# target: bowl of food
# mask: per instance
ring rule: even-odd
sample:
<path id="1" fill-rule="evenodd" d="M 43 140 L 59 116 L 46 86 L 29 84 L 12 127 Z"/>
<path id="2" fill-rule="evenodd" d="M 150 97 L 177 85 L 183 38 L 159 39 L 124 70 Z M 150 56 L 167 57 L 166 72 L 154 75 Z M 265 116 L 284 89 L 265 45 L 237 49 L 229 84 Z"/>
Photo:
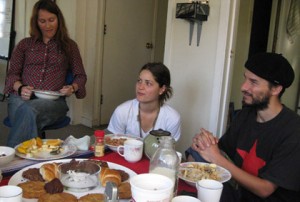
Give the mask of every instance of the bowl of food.
<path id="1" fill-rule="evenodd" d="M 99 176 L 101 169 L 101 167 L 97 164 L 93 162 L 87 161 L 78 161 L 74 159 L 67 163 L 63 163 L 58 166 L 58 175 L 61 182 L 66 190 L 76 192 L 85 192 L 91 190 L 95 188 L 99 185 Z"/>
<path id="2" fill-rule="evenodd" d="M 141 138 L 128 135 L 116 134 L 108 134 L 106 135 L 105 136 L 105 145 L 111 150 L 115 152 L 117 152 L 117 150 L 118 146 L 123 145 L 124 145 L 124 142 L 129 139 L 133 139 L 142 140 Z"/>
<path id="3" fill-rule="evenodd" d="M 179 167 L 178 177 L 183 180 L 188 184 L 192 186 L 196 187 L 196 182 L 203 179 L 209 179 L 216 180 L 223 183 L 231 179 L 231 174 L 229 171 L 222 167 L 215 164 L 200 162 L 184 162 L 186 163 L 181 163 Z"/>
<path id="4" fill-rule="evenodd" d="M 15 155 L 15 149 L 11 147 L 5 146 L 0 146 L 0 167 L 4 166 L 13 160 Z"/>

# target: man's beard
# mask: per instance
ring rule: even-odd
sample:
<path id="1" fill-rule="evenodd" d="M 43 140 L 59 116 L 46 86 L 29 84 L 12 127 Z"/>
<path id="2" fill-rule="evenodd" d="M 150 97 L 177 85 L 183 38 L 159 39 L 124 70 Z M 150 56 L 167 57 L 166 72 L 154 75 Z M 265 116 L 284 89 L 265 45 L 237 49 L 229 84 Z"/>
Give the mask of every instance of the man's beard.
<path id="1" fill-rule="evenodd" d="M 257 99 L 255 98 L 251 95 L 252 99 L 253 97 L 253 102 L 250 104 L 244 102 L 246 101 L 242 100 L 242 102 L 243 107 L 252 107 L 254 108 L 258 111 L 260 111 L 268 108 L 268 106 L 270 99 L 271 96 L 269 94 L 265 94 L 261 99 Z M 242 92 L 247 94 L 250 95 L 247 92 Z"/>

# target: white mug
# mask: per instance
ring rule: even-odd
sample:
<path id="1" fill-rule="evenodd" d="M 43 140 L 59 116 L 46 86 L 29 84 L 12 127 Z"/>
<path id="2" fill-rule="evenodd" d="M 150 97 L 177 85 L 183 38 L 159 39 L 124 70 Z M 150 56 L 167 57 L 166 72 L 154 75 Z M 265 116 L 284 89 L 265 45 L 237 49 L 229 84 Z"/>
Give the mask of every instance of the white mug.
<path id="1" fill-rule="evenodd" d="M 17 186 L 11 185 L 8 185 L 0 187 L 0 202 L 22 202 L 22 188 L 21 188 Z"/>
<path id="2" fill-rule="evenodd" d="M 214 180 L 208 179 L 204 179 L 196 182 L 197 193 L 198 199 L 200 199 L 201 202 L 219 202 L 221 197 L 221 194 L 223 189 L 223 185 L 221 182 Z"/>
<path id="3" fill-rule="evenodd" d="M 124 142 L 124 146 L 122 145 L 118 146 L 117 149 L 118 154 L 122 156 L 129 162 L 133 163 L 138 161 L 141 160 L 143 153 L 143 142 L 139 140 L 133 139 L 129 139 Z M 120 152 L 121 149 L 123 149 L 123 153 Z"/>

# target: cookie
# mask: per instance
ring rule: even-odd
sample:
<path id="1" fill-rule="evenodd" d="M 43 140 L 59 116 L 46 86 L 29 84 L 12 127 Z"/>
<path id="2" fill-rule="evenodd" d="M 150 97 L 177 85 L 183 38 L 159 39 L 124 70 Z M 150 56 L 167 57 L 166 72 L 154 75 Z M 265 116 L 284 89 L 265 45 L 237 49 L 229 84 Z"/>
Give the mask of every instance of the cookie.
<path id="1" fill-rule="evenodd" d="M 31 168 L 27 170 L 22 173 L 22 177 L 28 180 L 33 181 L 41 181 L 43 182 L 44 180 L 41 174 L 40 173 L 39 168 Z"/>
<path id="2" fill-rule="evenodd" d="M 88 194 L 83 196 L 78 199 L 78 202 L 102 202 L 106 201 L 104 199 L 104 194 L 100 194 L 95 193 L 91 194 Z"/>
<path id="3" fill-rule="evenodd" d="M 118 195 L 120 199 L 131 199 L 132 195 L 131 190 L 131 186 L 129 182 L 123 182 L 118 188 Z"/>
<path id="4" fill-rule="evenodd" d="M 17 185 L 22 188 L 23 192 L 23 198 L 33 199 L 34 198 L 38 198 L 42 195 L 46 193 L 46 192 L 45 188 L 44 190 L 45 182 L 37 181 L 26 181 L 28 182 L 24 182 Z"/>
<path id="5" fill-rule="evenodd" d="M 62 201 L 69 202 L 78 202 L 77 197 L 69 193 L 63 192 L 61 193 L 51 194 L 47 193 L 41 196 L 38 200 L 38 202 L 64 202 Z"/>

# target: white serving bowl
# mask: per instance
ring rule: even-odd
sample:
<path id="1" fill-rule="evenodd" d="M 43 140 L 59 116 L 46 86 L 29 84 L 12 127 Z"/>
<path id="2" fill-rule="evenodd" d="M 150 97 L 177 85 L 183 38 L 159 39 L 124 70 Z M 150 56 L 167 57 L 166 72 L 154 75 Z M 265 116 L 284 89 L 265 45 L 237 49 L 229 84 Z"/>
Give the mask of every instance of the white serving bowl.
<path id="1" fill-rule="evenodd" d="M 4 166 L 13 160 L 15 155 L 15 149 L 7 146 L 0 146 L 0 167 Z"/>

